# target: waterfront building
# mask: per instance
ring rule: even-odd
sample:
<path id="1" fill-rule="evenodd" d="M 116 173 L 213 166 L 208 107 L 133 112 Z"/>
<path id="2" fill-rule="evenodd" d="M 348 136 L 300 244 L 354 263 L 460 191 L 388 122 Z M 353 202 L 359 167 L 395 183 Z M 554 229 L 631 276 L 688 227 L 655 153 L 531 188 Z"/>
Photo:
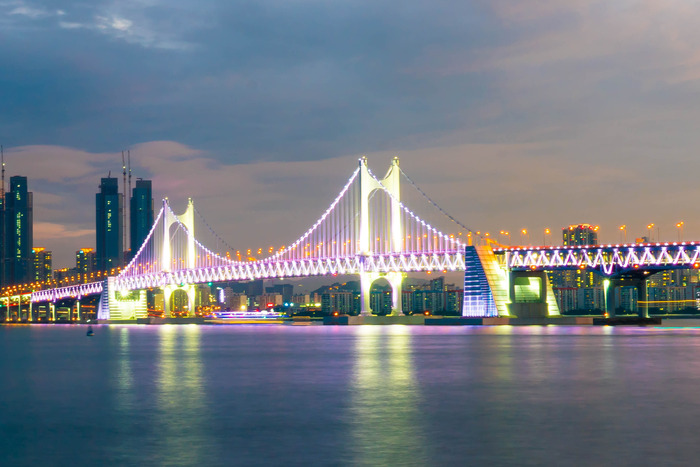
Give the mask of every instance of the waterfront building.
<path id="1" fill-rule="evenodd" d="M 82 248 L 76 251 L 76 269 L 82 274 L 90 274 L 96 270 L 96 254 L 94 249 L 90 248 Z"/>
<path id="2" fill-rule="evenodd" d="M 373 314 L 382 315 L 387 315 L 391 313 L 392 305 L 392 290 L 378 287 L 370 292 L 370 307 Z"/>
<path id="3" fill-rule="evenodd" d="M 292 303 L 297 306 L 307 305 L 311 303 L 310 295 L 308 294 L 294 294 L 291 298 L 291 303 Z"/>
<path id="4" fill-rule="evenodd" d="M 561 313 L 565 314 L 567 312 L 579 309 L 578 308 L 577 299 L 577 289 L 574 287 L 561 287 L 557 288 L 553 288 L 553 292 L 558 304 Z"/>
<path id="5" fill-rule="evenodd" d="M 637 310 L 638 292 L 637 288 L 633 286 L 624 286 L 616 289 L 615 292 L 616 298 L 616 302 L 618 305 L 617 309 L 622 310 L 628 312 L 633 312 Z"/>
<path id="6" fill-rule="evenodd" d="M 265 292 L 268 294 L 279 294 L 283 296 L 283 301 L 287 303 L 292 300 L 293 292 L 294 287 L 293 284 L 277 284 L 265 287 Z"/>
<path id="7" fill-rule="evenodd" d="M 32 249 L 33 257 L 33 262 L 32 281 L 37 281 L 42 282 L 51 279 L 52 275 L 52 252 L 42 247 L 36 247 Z"/>
<path id="8" fill-rule="evenodd" d="M 121 266 L 123 251 L 123 232 L 122 217 L 123 211 L 122 198 L 118 191 L 118 179 L 111 177 L 101 178 L 100 192 L 96 194 L 96 266 L 98 270 L 107 271 Z"/>
<path id="9" fill-rule="evenodd" d="M 355 293 L 348 291 L 340 291 L 336 290 L 336 291 L 321 294 L 321 309 L 323 314 L 331 314 L 335 312 L 342 314 L 355 314 L 356 309 L 355 302 Z"/>
<path id="10" fill-rule="evenodd" d="M 53 277 L 55 281 L 60 282 L 65 280 L 69 281 L 75 278 L 76 274 L 77 275 L 81 273 L 75 268 L 62 268 L 53 271 Z"/>
<path id="11" fill-rule="evenodd" d="M 407 314 L 414 311 L 414 307 L 413 300 L 414 296 L 413 294 L 413 290 L 402 290 L 401 297 L 402 310 Z"/>
<path id="12" fill-rule="evenodd" d="M 12 176 L 10 180 L 10 191 L 5 194 L 4 217 L 3 221 L 4 241 L 3 273 L 4 285 L 22 283 L 30 280 L 33 272 L 33 193 L 27 190 L 27 177 L 21 176 Z"/>
<path id="13" fill-rule="evenodd" d="M 130 242 L 131 256 L 135 255 L 145 240 L 149 233 L 154 221 L 154 209 L 152 193 L 152 181 L 139 178 L 132 192 L 130 203 Z"/>
<path id="14" fill-rule="evenodd" d="M 234 293 L 231 288 L 224 288 L 224 300 L 223 305 L 226 310 L 237 311 L 246 311 L 248 308 L 248 298 L 245 294 L 239 293 Z"/>
<path id="15" fill-rule="evenodd" d="M 281 294 L 271 293 L 269 294 L 263 294 L 257 297 L 257 304 L 260 309 L 268 309 L 283 305 L 283 298 Z"/>
<path id="16" fill-rule="evenodd" d="M 588 307 L 592 299 L 584 298 L 588 292 L 584 292 L 580 299 L 577 291 L 571 289 L 585 289 L 602 287 L 602 276 L 590 270 L 574 270 L 546 271 L 558 303 L 560 311 L 564 312 L 572 310 L 585 310 L 594 309 Z M 588 224 L 573 224 L 562 229 L 563 246 L 573 246 L 598 245 L 598 233 L 599 227 Z M 557 289 L 562 289 L 562 293 L 557 293 Z"/>
<path id="17" fill-rule="evenodd" d="M 562 229 L 563 246 L 586 245 L 598 245 L 598 233 L 599 227 L 588 224 L 572 224 L 567 227 Z"/>
<path id="18" fill-rule="evenodd" d="M 445 287 L 444 276 L 442 276 L 437 278 L 430 281 L 430 290 L 436 291 L 440 291 L 441 292 L 445 290 Z"/>
<path id="19" fill-rule="evenodd" d="M 460 315 L 462 310 L 463 299 L 464 291 L 461 289 L 452 288 L 452 289 L 446 291 L 445 295 L 446 299 L 445 307 L 444 311 L 446 315 Z"/>

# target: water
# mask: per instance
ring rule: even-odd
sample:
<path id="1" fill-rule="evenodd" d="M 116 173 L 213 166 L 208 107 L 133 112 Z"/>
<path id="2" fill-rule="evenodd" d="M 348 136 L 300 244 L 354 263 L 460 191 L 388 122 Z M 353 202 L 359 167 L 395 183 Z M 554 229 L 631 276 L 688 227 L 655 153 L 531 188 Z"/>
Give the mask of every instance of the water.
<path id="1" fill-rule="evenodd" d="M 697 428 L 700 424 L 700 329 L 609 327 L 441 327 L 373 326 L 351 327 L 243 325 L 231 326 L 94 326 L 95 337 L 85 337 L 85 326 L 37 325 L 33 326 L 0 326 L 0 465 L 618 465 L 686 465 L 698 462 Z"/>

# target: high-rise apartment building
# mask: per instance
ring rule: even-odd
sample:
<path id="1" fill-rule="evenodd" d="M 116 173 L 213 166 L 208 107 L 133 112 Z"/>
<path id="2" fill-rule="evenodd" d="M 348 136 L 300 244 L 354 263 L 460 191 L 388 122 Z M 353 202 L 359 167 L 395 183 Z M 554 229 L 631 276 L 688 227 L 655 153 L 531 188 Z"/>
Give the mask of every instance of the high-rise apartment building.
<path id="1" fill-rule="evenodd" d="M 107 177 L 101 179 L 100 192 L 96 194 L 96 266 L 98 270 L 106 271 L 121 266 L 123 258 L 123 232 L 122 217 L 123 213 L 122 198 L 118 190 L 118 178 Z"/>
<path id="2" fill-rule="evenodd" d="M 577 269 L 575 270 L 564 270 L 548 271 L 548 275 L 556 297 L 561 312 L 566 312 L 572 310 L 587 310 L 591 311 L 600 308 L 597 299 L 602 291 L 602 276 L 588 269 Z M 573 224 L 562 229 L 563 246 L 573 246 L 598 245 L 598 227 L 588 224 Z"/>
<path id="3" fill-rule="evenodd" d="M 41 282 L 46 281 L 52 278 L 52 252 L 42 247 L 36 247 L 32 249 L 33 258 L 32 281 L 37 281 Z"/>
<path id="4" fill-rule="evenodd" d="M 4 281 L 3 285 L 26 282 L 30 280 L 33 272 L 33 194 L 27 190 L 27 178 L 23 176 L 12 176 L 10 180 L 10 191 L 5 194 L 5 204 L 3 224 L 4 237 L 3 260 Z"/>
<path id="5" fill-rule="evenodd" d="M 598 244 L 598 240 L 597 233 L 600 227 L 587 224 L 574 224 L 562 229 L 563 239 L 563 246 L 586 245 L 594 245 Z"/>
<path id="6" fill-rule="evenodd" d="M 79 274 L 88 274 L 93 272 L 96 268 L 96 254 L 94 249 L 90 248 L 83 248 L 76 251 L 76 269 Z"/>
<path id="7" fill-rule="evenodd" d="M 154 210 L 152 192 L 152 184 L 151 180 L 137 179 L 135 188 L 133 190 L 130 202 L 130 242 L 131 256 L 134 256 L 143 243 L 152 227 L 154 219 Z"/>

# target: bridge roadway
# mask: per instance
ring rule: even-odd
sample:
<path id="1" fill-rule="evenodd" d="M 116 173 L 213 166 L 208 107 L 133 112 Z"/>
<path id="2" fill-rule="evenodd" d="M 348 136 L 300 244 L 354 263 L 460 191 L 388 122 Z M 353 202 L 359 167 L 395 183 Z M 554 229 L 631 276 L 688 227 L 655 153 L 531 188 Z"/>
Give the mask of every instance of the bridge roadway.
<path id="1" fill-rule="evenodd" d="M 126 277 L 116 277 L 115 284 L 119 290 L 128 291 L 162 287 L 168 285 L 197 284 L 213 282 L 235 281 L 332 275 L 350 275 L 368 272 L 387 273 L 391 272 L 458 271 L 464 270 L 464 259 L 462 250 L 447 250 L 428 254 L 403 253 L 370 255 L 358 255 L 335 258 L 324 258 L 294 261 L 267 261 L 245 262 L 228 266 L 188 269 Z M 31 302 L 53 301 L 65 298 L 78 298 L 89 295 L 101 294 L 104 287 L 104 281 L 100 281 L 37 291 L 31 294 Z"/>
<path id="2" fill-rule="evenodd" d="M 577 246 L 548 246 L 495 248 L 494 252 L 501 267 L 514 271 L 535 270 L 561 270 L 585 268 L 595 270 L 605 276 L 614 277 L 629 274 L 644 273 L 648 274 L 669 269 L 700 268 L 700 242 L 687 242 L 593 245 Z"/>

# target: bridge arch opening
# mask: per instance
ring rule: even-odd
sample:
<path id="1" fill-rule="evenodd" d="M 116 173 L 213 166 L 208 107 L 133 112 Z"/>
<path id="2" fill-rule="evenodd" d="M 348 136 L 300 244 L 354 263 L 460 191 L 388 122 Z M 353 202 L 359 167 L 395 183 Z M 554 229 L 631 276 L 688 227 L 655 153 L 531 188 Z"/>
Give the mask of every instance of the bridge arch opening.
<path id="1" fill-rule="evenodd" d="M 390 315 L 392 311 L 392 298 L 393 288 L 389 281 L 384 276 L 376 279 L 371 283 L 370 290 L 370 304 L 369 304 L 371 313 L 380 316 Z"/>
<path id="2" fill-rule="evenodd" d="M 189 312 L 189 297 L 186 291 L 181 289 L 177 289 L 172 292 L 169 299 L 170 311 L 171 315 L 175 317 L 181 317 L 188 316 Z"/>

